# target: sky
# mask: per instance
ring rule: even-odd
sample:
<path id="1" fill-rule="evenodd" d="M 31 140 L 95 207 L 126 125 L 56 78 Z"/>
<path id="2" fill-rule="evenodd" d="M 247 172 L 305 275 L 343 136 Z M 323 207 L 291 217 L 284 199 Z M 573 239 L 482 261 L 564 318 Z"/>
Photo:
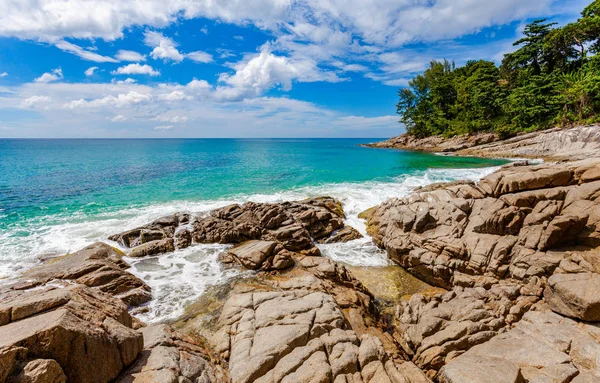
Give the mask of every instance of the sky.
<path id="1" fill-rule="evenodd" d="M 460 65 L 471 59 L 489 59 L 498 63 L 521 35 L 526 23 L 543 16 L 561 24 L 573 21 L 590 1 L 567 0 L 138 0 L 0 0 L 0 138 L 278 137 L 390 137 L 404 132 L 396 113 L 397 91 L 433 60 L 449 59 Z"/>

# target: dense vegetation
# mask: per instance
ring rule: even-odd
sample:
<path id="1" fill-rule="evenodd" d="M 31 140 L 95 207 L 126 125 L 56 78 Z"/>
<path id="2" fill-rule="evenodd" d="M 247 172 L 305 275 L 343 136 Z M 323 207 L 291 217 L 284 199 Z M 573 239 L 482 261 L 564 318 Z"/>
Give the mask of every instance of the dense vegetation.
<path id="1" fill-rule="evenodd" d="M 505 55 L 500 67 L 487 60 L 469 61 L 464 67 L 456 67 L 454 63 L 433 61 L 425 72 L 411 80 L 408 87 L 400 90 L 397 109 L 409 133 L 418 137 L 442 134 L 446 136 L 487 131 L 494 131 L 506 137 L 520 131 L 531 131 L 557 125 L 565 126 L 570 124 L 596 122 L 600 120 L 600 29 L 600 0 L 596 0 L 585 8 L 578 20 L 560 28 L 544 19 L 534 21 L 525 28 L 524 37 L 513 44 L 518 50 Z"/>

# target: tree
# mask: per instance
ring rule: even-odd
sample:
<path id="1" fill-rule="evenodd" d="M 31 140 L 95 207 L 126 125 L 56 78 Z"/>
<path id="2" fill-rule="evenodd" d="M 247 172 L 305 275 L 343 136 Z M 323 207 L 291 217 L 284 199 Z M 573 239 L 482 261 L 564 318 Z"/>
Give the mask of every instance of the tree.
<path id="1" fill-rule="evenodd" d="M 547 19 L 538 19 L 527 25 L 524 30 L 525 37 L 515 42 L 512 46 L 522 46 L 516 51 L 506 55 L 502 63 L 502 72 L 507 78 L 514 79 L 518 71 L 525 69 L 529 69 L 532 75 L 541 75 L 543 67 L 546 63 L 548 58 L 544 46 L 545 39 L 551 31 L 551 28 L 557 23 L 546 23 Z"/>

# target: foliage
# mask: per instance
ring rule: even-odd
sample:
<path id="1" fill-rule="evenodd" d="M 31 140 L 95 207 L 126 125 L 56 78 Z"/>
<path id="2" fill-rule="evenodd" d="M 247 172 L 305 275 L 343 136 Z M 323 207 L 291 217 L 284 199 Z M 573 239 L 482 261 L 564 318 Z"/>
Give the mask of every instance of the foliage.
<path id="1" fill-rule="evenodd" d="M 449 135 L 494 131 L 504 136 L 520 132 L 547 128 L 556 124 L 565 125 L 598 121 L 600 114 L 600 49 L 600 0 L 596 0 L 584 9 L 579 19 L 560 28 L 544 19 L 536 20 L 525 27 L 523 37 L 514 43 L 516 50 L 505 55 L 499 68 L 491 61 L 479 60 L 470 61 L 458 69 L 453 63 L 432 61 L 425 71 L 411 80 L 407 87 L 400 89 L 397 110 L 409 133 L 420 138 L 438 134 Z"/>

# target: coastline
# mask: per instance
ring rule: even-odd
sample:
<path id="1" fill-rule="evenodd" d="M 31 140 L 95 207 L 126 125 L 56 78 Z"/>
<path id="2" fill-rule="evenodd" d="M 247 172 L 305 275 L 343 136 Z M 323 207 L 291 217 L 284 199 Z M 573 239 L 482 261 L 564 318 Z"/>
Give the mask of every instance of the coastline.
<path id="1" fill-rule="evenodd" d="M 600 125 L 589 125 L 563 129 L 557 128 L 529 133 L 524 133 L 504 140 L 493 133 L 482 133 L 471 135 L 464 135 L 447 138 L 440 136 L 427 137 L 422 139 L 415 138 L 407 134 L 391 138 L 387 140 L 364 145 L 373 148 L 389 148 L 436 153 L 444 153 L 445 155 L 470 156 L 488 158 L 508 158 L 541 159 L 548 161 L 575 160 L 596 156 L 600 148 Z"/>
<path id="2" fill-rule="evenodd" d="M 600 158 L 536 164 L 512 163 L 479 180 L 424 185 L 404 197 L 392 198 L 360 214 L 368 225 L 359 232 L 350 225 L 338 201 L 325 197 L 296 202 L 256 203 L 221 207 L 197 218 L 182 212 L 104 239 L 125 249 L 126 253 L 102 243 L 49 261 L 23 274 L 14 284 L 0 288 L 0 339 L 0 358 L 7 363 L 10 379 L 37 371 L 37 378 L 68 376 L 71 381 L 163 382 L 175 379 L 206 382 L 301 381 L 318 376 L 325 381 L 448 383 L 479 382 L 484 378 L 491 382 L 529 382 L 546 376 L 562 382 L 600 378 L 600 371 L 589 366 L 595 354 L 582 350 L 600 350 L 592 322 L 600 321 L 600 303 L 585 293 L 600 285 L 600 162 Z M 205 291 L 185 312 L 169 324 L 145 324 L 131 314 L 144 315 L 157 292 L 143 275 L 132 274 L 126 260 L 166 260 L 175 249 L 192 249 L 202 243 L 216 243 L 219 264 L 240 274 Z M 339 246 L 356 241 L 367 232 L 395 266 L 355 270 L 322 255 L 317 242 Z M 99 360 L 118 354 L 100 369 L 81 365 L 82 360 L 91 356 Z M 562 334 L 561 342 L 575 345 L 573 350 L 548 345 L 557 330 Z M 85 345 L 89 356 L 82 355 L 65 334 L 73 334 Z M 548 137 L 526 150 L 539 154 Z M 498 154 L 487 143 L 472 150 Z M 574 140 L 571 150 L 585 141 L 585 154 L 591 145 L 590 140 Z M 103 347 L 93 342 L 98 335 L 108 342 Z M 95 333 L 79 317 L 102 329 Z M 416 286 L 403 296 L 402 289 L 411 284 Z M 47 339 L 40 347 L 32 339 Z M 540 351 L 545 357 L 530 361 Z M 518 347 L 522 358 L 513 355 Z M 416 280 L 399 282 L 408 277 Z"/>

